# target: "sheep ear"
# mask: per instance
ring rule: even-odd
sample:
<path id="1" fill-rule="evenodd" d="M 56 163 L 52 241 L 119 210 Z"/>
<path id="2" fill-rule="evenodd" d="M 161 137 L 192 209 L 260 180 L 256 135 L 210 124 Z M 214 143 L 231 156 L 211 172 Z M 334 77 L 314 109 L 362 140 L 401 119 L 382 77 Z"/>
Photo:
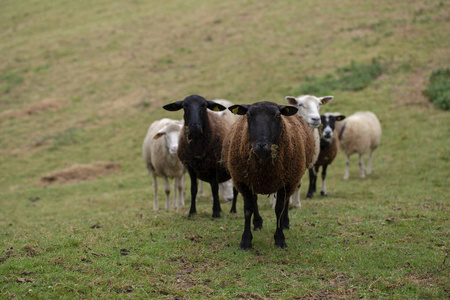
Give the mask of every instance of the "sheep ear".
<path id="1" fill-rule="evenodd" d="M 320 104 L 323 105 L 324 105 L 332 101 L 334 97 L 332 96 L 327 96 L 319 98 L 320 100 Z"/>
<path id="2" fill-rule="evenodd" d="M 345 119 L 346 117 L 342 115 L 339 115 L 335 117 L 336 119 L 336 121 L 341 121 Z"/>
<path id="3" fill-rule="evenodd" d="M 177 111 L 183 108 L 183 101 L 176 101 L 174 102 L 173 102 L 164 106 L 163 105 L 163 109 L 170 111 Z"/>
<path id="4" fill-rule="evenodd" d="M 297 99 L 295 97 L 291 96 L 286 96 L 285 98 L 288 104 L 290 104 L 295 106 L 299 103 L 297 103 Z"/>
<path id="5" fill-rule="evenodd" d="M 290 116 L 294 115 L 298 112 L 298 108 L 293 106 L 289 106 L 282 105 L 278 106 L 281 114 L 285 116 Z"/>
<path id="6" fill-rule="evenodd" d="M 154 137 L 152 138 L 156 140 L 158 139 L 166 133 L 164 132 L 158 131 L 160 132 L 156 133 Z"/>
<path id="7" fill-rule="evenodd" d="M 212 101 L 207 101 L 207 108 L 214 111 L 221 111 L 226 110 L 226 107 L 220 104 L 216 103 Z"/>
<path id="8" fill-rule="evenodd" d="M 227 108 L 235 115 L 245 115 L 247 113 L 249 106 L 247 105 L 234 105 Z"/>

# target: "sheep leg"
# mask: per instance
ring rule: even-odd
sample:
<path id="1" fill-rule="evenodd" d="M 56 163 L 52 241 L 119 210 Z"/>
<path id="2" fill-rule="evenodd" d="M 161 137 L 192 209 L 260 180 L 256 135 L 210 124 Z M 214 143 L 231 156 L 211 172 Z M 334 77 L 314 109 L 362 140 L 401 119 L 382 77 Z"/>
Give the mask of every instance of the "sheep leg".
<path id="1" fill-rule="evenodd" d="M 171 189 L 169 181 L 167 177 L 163 177 L 164 182 L 165 186 L 165 197 L 166 195 L 165 209 L 168 210 L 170 209 L 170 191 Z"/>
<path id="2" fill-rule="evenodd" d="M 174 207 L 179 207 L 184 206 L 184 174 L 179 177 L 174 179 L 174 201 L 173 203 Z M 178 191 L 178 195 L 177 193 Z"/>
<path id="3" fill-rule="evenodd" d="M 270 196 L 269 203 L 272 204 L 272 208 L 274 209 L 275 208 L 276 200 L 276 194 L 274 193 L 275 194 L 270 194 Z"/>
<path id="4" fill-rule="evenodd" d="M 362 154 L 359 154 L 359 158 L 358 162 L 360 167 L 360 178 L 365 178 L 364 163 L 363 164 Z"/>
<path id="5" fill-rule="evenodd" d="M 213 179 L 210 183 L 212 193 L 213 197 L 213 213 L 212 217 L 216 219 L 219 219 L 221 210 L 219 198 L 219 185 L 216 179 Z"/>
<path id="6" fill-rule="evenodd" d="M 327 196 L 326 185 L 326 172 L 328 165 L 323 165 L 322 168 L 322 182 L 321 195 L 323 196 Z"/>
<path id="7" fill-rule="evenodd" d="M 159 210 L 158 193 L 157 195 L 158 187 L 158 186 L 156 174 L 152 173 L 153 180 L 154 196 L 154 205 L 153 209 L 156 211 Z"/>
<path id="8" fill-rule="evenodd" d="M 173 191 L 174 189 L 173 202 L 172 207 L 174 208 L 178 207 L 178 203 L 177 198 L 178 191 L 177 187 L 178 183 L 178 178 L 174 178 L 173 181 Z"/>
<path id="9" fill-rule="evenodd" d="M 199 180 L 199 196 L 201 197 L 205 197 L 205 195 L 203 187 L 203 181 Z"/>
<path id="10" fill-rule="evenodd" d="M 260 214 L 259 215 L 259 210 L 257 202 L 257 197 L 255 194 L 253 213 L 253 230 L 257 231 L 262 229 L 263 227 L 263 220 Z"/>
<path id="11" fill-rule="evenodd" d="M 191 205 L 188 217 L 192 217 L 196 212 L 196 198 L 198 189 L 197 184 L 197 176 L 193 168 L 189 167 L 188 166 L 188 171 L 191 181 Z"/>
<path id="12" fill-rule="evenodd" d="M 277 196 L 277 200 L 275 208 L 275 212 L 277 217 L 277 226 L 276 231 L 274 235 L 275 245 L 281 248 L 287 247 L 285 240 L 285 236 L 283 232 L 283 228 L 289 228 L 289 220 L 288 216 L 289 204 L 289 197 L 286 192 L 284 188 L 283 188 L 278 191 Z"/>
<path id="13" fill-rule="evenodd" d="M 350 160 L 348 155 L 346 155 L 346 168 L 345 172 L 344 179 L 345 180 L 349 179 L 349 174 Z"/>
<path id="14" fill-rule="evenodd" d="M 245 219 L 244 232 L 243 232 L 240 244 L 240 249 L 247 250 L 252 248 L 252 240 L 253 236 L 251 230 L 251 218 L 255 207 L 255 203 L 257 198 L 245 184 L 239 184 L 238 187 L 244 199 L 244 209 Z"/>
<path id="15" fill-rule="evenodd" d="M 232 205 L 230 211 L 230 213 L 237 213 L 236 206 L 237 199 L 238 193 L 237 189 L 234 186 L 233 189 L 233 196 Z"/>
<path id="16" fill-rule="evenodd" d="M 369 155 L 369 158 L 367 167 L 366 172 L 367 174 L 371 174 L 372 170 L 372 163 L 373 155 L 373 151 L 371 151 Z"/>
<path id="17" fill-rule="evenodd" d="M 309 174 L 309 188 L 307 194 L 307 198 L 311 198 L 313 197 L 313 193 L 316 192 L 316 185 L 317 175 L 318 167 L 316 168 L 317 172 L 316 170 L 315 172 L 313 168 L 309 169 L 308 168 Z"/>

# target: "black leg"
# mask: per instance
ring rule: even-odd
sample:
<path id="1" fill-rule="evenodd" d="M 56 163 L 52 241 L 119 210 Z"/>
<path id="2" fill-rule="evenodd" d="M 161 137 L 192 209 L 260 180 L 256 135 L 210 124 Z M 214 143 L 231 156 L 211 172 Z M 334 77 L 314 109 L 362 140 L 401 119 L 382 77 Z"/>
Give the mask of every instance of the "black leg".
<path id="1" fill-rule="evenodd" d="M 216 179 L 214 179 L 210 182 L 213 199 L 213 213 L 212 217 L 216 219 L 219 219 L 220 217 L 221 208 L 220 206 L 219 197 L 218 193 L 219 187 L 218 183 Z"/>
<path id="2" fill-rule="evenodd" d="M 233 197 L 232 206 L 230 212 L 231 213 L 237 213 L 236 206 L 237 199 L 238 193 L 237 189 L 234 186 L 233 189 Z"/>
<path id="3" fill-rule="evenodd" d="M 289 204 L 289 198 L 292 194 L 292 190 L 289 190 L 285 187 L 278 191 L 277 195 L 277 199 L 275 208 L 275 212 L 277 217 L 277 224 L 276 231 L 274 235 L 275 245 L 281 248 L 287 247 L 285 240 L 285 236 L 282 229 L 286 226 L 286 221 L 289 228 L 289 220 L 288 216 Z"/>
<path id="4" fill-rule="evenodd" d="M 245 220 L 244 231 L 242 235 L 240 246 L 240 249 L 247 250 L 252 248 L 252 238 L 253 238 L 251 230 L 251 219 L 253 212 L 254 206 L 254 202 L 257 196 L 253 194 L 247 186 L 243 184 L 239 186 L 239 190 L 244 198 L 244 206 Z"/>
<path id="5" fill-rule="evenodd" d="M 307 194 L 307 198 L 312 198 L 314 193 L 316 189 L 316 180 L 317 176 L 313 169 L 313 168 L 309 169 L 308 168 L 309 174 L 309 188 Z"/>
<path id="6" fill-rule="evenodd" d="M 188 167 L 188 172 L 190 177 L 191 183 L 191 205 L 188 217 L 189 217 L 193 216 L 196 212 L 196 205 L 197 185 L 197 176 L 194 170 L 190 167 Z"/>
<path id="7" fill-rule="evenodd" d="M 261 230 L 263 227 L 263 220 L 260 214 L 259 215 L 259 210 L 257 202 L 257 195 L 255 195 L 254 198 L 253 218 L 253 224 L 254 228 L 252 228 L 256 231 Z"/>
<path id="8" fill-rule="evenodd" d="M 328 165 L 323 165 L 322 170 L 322 186 L 321 195 L 323 196 L 327 196 L 326 185 L 325 178 L 326 180 L 326 172 Z"/>

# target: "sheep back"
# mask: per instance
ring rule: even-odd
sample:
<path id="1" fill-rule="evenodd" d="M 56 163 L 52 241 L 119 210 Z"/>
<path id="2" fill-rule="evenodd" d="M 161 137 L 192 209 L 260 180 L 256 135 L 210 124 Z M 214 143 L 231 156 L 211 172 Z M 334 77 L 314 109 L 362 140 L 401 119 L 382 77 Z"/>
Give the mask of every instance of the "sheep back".
<path id="1" fill-rule="evenodd" d="M 362 154 L 375 149 L 379 146 L 382 132 L 380 122 L 374 113 L 367 111 L 363 112 L 358 112 L 348 117 L 342 122 L 336 122 L 336 128 L 339 134 L 340 146 L 341 149 L 345 154 L 350 155 L 356 153 Z"/>

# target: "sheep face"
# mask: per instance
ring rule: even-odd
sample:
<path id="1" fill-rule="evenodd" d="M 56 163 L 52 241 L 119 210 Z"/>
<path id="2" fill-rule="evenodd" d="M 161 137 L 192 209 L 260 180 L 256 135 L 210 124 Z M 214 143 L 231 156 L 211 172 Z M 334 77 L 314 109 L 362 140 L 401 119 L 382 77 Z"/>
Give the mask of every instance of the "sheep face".
<path id="1" fill-rule="evenodd" d="M 181 130 L 182 126 L 181 122 L 178 124 L 170 124 L 165 126 L 155 134 L 154 139 L 158 139 L 162 137 L 164 137 L 166 142 L 166 145 L 168 150 L 171 155 L 176 155 L 178 150 L 179 141 L 179 137 Z"/>
<path id="2" fill-rule="evenodd" d="M 212 101 L 208 101 L 204 98 L 200 96 L 196 95 L 191 95 L 183 100 L 174 102 L 170 104 L 163 106 L 163 108 L 169 111 L 176 111 L 182 109 L 184 110 L 185 131 L 186 137 L 190 140 L 194 139 L 198 137 L 203 133 L 205 124 L 207 124 L 206 120 L 207 118 L 207 109 L 214 111 L 222 111 L 226 109 L 226 107 Z"/>
<path id="3" fill-rule="evenodd" d="M 326 140 L 331 140 L 333 137 L 333 133 L 335 129 L 335 123 L 336 121 L 340 121 L 345 119 L 345 116 L 341 115 L 335 115 L 327 113 L 322 115 L 321 114 L 322 132 L 322 137 Z"/>
<path id="4" fill-rule="evenodd" d="M 321 123 L 321 119 L 319 114 L 320 106 L 328 103 L 333 100 L 333 96 L 327 96 L 318 98 L 314 96 L 307 95 L 298 97 L 289 96 L 285 97 L 287 103 L 298 107 L 298 113 L 303 119 L 303 120 L 307 122 L 310 127 L 315 128 L 319 127 Z"/>
<path id="5" fill-rule="evenodd" d="M 247 115 L 248 131 L 252 145 L 253 153 L 258 156 L 260 163 L 270 157 L 272 149 L 277 144 L 275 144 L 279 137 L 282 129 L 281 122 L 281 115 L 288 116 L 294 115 L 298 109 L 290 106 L 280 105 L 270 102 L 260 102 L 250 105 L 234 105 L 228 108 L 236 115 Z"/>

